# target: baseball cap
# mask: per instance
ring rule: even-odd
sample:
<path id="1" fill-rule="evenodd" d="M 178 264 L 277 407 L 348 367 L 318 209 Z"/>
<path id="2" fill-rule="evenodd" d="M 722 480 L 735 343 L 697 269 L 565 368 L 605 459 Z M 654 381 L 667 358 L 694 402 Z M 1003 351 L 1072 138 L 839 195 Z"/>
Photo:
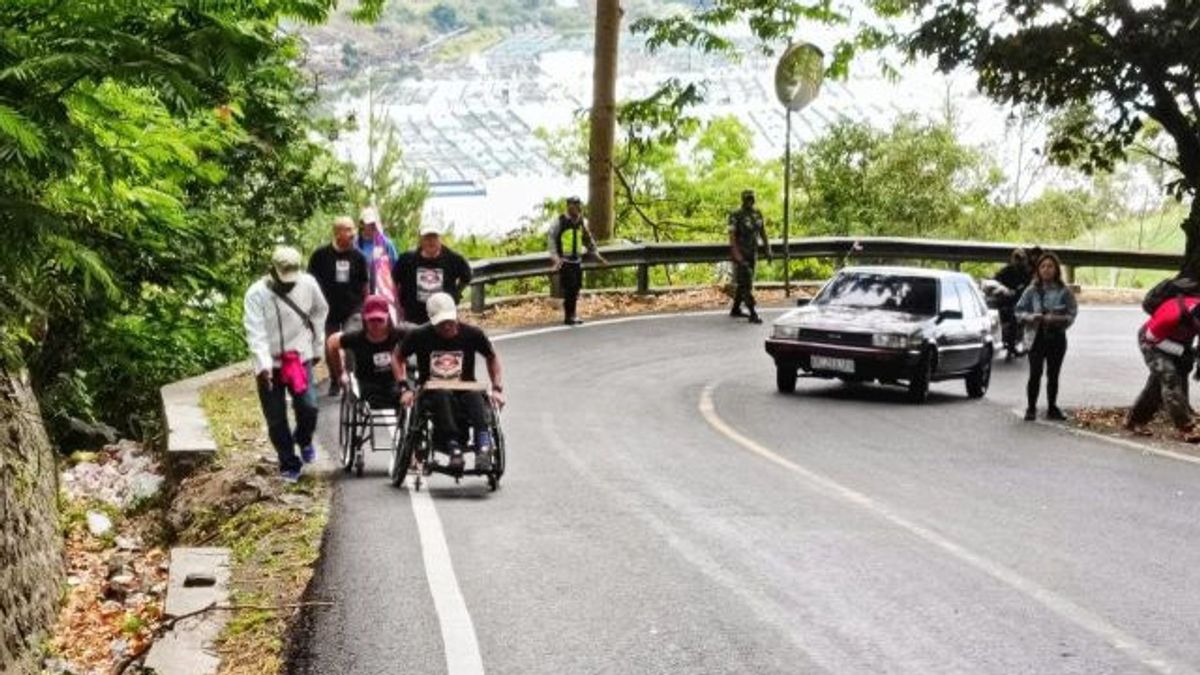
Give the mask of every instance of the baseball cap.
<path id="1" fill-rule="evenodd" d="M 755 198 L 755 191 L 751 189 L 747 189 L 742 191 L 741 196 L 743 199 L 750 198 Z"/>
<path id="2" fill-rule="evenodd" d="M 430 222 L 422 225 L 419 232 L 420 236 L 435 235 L 441 235 L 443 230 L 435 223 Z"/>
<path id="3" fill-rule="evenodd" d="M 301 265 L 301 255 L 298 250 L 290 246 L 281 246 L 274 248 L 271 260 L 272 267 L 280 281 L 284 283 L 293 283 L 299 278 Z"/>
<path id="4" fill-rule="evenodd" d="M 369 224 L 379 224 L 380 220 L 378 211 L 375 207 L 369 206 L 363 208 L 360 212 L 359 218 L 362 223 Z"/>
<path id="5" fill-rule="evenodd" d="M 453 321 L 457 319 L 457 310 L 455 302 L 451 296 L 447 293 L 439 292 L 430 296 L 426 304 L 427 312 L 429 315 L 431 324 L 436 325 L 448 321 Z"/>
<path id="6" fill-rule="evenodd" d="M 380 318 L 385 319 L 390 318 L 390 308 L 388 300 L 383 295 L 372 295 L 366 298 L 363 308 L 363 314 L 364 320 L 368 320 Z"/>
<path id="7" fill-rule="evenodd" d="M 578 196 L 571 196 L 567 198 L 566 202 L 569 206 L 570 204 L 581 205 L 583 200 Z"/>

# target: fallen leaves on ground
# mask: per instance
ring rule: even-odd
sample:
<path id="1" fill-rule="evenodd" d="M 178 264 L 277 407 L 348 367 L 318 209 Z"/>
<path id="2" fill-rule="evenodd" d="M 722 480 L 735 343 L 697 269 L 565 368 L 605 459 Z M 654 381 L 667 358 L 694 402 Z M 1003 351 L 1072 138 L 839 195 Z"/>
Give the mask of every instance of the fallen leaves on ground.
<path id="1" fill-rule="evenodd" d="M 1124 428 L 1129 409 L 1124 407 L 1083 407 L 1073 411 L 1073 423 L 1080 428 L 1108 435 L 1158 444 L 1171 444 L 1171 450 L 1200 455 L 1200 449 L 1195 445 L 1185 443 L 1179 440 L 1173 424 L 1161 413 L 1144 427 L 1146 434 L 1134 434 Z"/>
<path id="2" fill-rule="evenodd" d="M 594 293 L 581 295 L 577 309 L 578 316 L 583 320 L 642 314 L 666 313 L 715 309 L 728 309 L 732 302 L 728 293 L 720 287 L 705 287 L 648 295 L 638 295 L 634 293 Z M 487 308 L 482 314 L 462 313 L 467 320 L 487 328 L 513 328 L 561 323 L 563 319 L 562 300 L 545 297 L 533 297 L 502 302 Z M 763 306 L 784 306 L 788 301 L 782 289 L 760 289 L 755 292 L 756 300 Z M 795 289 L 792 298 L 809 297 L 809 289 Z"/>

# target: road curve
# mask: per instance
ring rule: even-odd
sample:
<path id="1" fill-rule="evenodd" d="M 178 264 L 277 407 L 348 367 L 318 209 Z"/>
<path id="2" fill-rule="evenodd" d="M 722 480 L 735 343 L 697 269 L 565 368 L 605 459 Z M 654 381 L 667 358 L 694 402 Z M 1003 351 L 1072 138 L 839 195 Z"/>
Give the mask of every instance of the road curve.
<path id="1" fill-rule="evenodd" d="M 1024 364 L 996 364 L 992 390 L 984 401 L 967 400 L 961 382 L 936 384 L 927 406 L 905 404 L 902 391 L 802 379 L 794 396 L 774 393 L 773 366 L 761 347 L 767 331 L 712 314 L 621 322 L 519 337 L 501 342 L 510 404 L 503 423 L 511 453 L 501 491 L 490 495 L 481 483 L 433 479 L 429 500 L 388 486 L 383 453 L 370 458 L 367 477 L 341 479 L 312 596 L 335 603 L 307 614 L 293 641 L 289 673 L 1188 673 L 1200 671 L 1200 481 L 1200 465 L 1151 456 L 1019 419 L 1012 411 L 1023 407 Z M 1129 403 L 1145 374 L 1131 336 L 1142 316 L 1137 310 L 1089 308 L 1073 330 L 1063 380 L 1064 405 Z M 326 406 L 321 423 L 325 448 L 336 445 L 336 407 Z"/>

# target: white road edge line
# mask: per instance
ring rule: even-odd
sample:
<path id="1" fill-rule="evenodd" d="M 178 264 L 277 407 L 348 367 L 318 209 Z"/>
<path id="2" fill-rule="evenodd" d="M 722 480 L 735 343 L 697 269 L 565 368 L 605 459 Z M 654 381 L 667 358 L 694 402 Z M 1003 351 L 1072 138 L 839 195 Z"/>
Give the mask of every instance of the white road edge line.
<path id="1" fill-rule="evenodd" d="M 455 573 L 441 522 L 432 499 L 427 491 L 416 491 L 409 489 L 413 513 L 417 523 L 425 570 L 440 627 L 448 675 L 482 675 L 484 670 L 476 633 Z"/>
<path id="2" fill-rule="evenodd" d="M 1152 455 L 1173 460 L 1200 465 L 1200 457 L 1177 452 L 1145 443 L 1126 438 L 1116 437 L 1064 424 L 1038 419 L 1033 422 L 1039 426 L 1052 429 L 1078 436 L 1100 441 L 1126 449 L 1135 451 L 1143 455 Z M 1011 409 L 1017 417 L 1023 418 L 1024 411 L 1019 409 Z"/>
<path id="3" fill-rule="evenodd" d="M 1155 647 L 1129 634 L 1087 609 L 1006 567 L 968 549 L 937 533 L 904 517 L 885 504 L 819 473 L 808 469 L 780 455 L 742 434 L 725 422 L 716 411 L 713 394 L 720 382 L 707 384 L 702 392 L 698 407 L 705 420 L 717 431 L 745 449 L 799 476 L 814 487 L 830 496 L 857 506 L 935 547 L 973 568 L 1027 596 L 1067 621 L 1100 638 L 1116 649 L 1153 671 L 1167 675 L 1197 672 L 1191 666 L 1174 662 Z"/>

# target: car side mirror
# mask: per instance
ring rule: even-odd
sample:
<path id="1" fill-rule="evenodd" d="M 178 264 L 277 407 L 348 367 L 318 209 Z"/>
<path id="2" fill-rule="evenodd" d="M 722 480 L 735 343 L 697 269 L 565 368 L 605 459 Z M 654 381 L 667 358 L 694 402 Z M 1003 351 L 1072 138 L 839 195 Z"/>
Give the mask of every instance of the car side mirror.
<path id="1" fill-rule="evenodd" d="M 798 298 L 796 301 L 796 307 L 803 307 L 807 306 L 811 303 L 812 299 L 810 298 Z"/>
<path id="2" fill-rule="evenodd" d="M 938 315 L 938 321 L 939 323 L 946 320 L 963 320 L 963 313 L 959 310 L 943 310 Z"/>

